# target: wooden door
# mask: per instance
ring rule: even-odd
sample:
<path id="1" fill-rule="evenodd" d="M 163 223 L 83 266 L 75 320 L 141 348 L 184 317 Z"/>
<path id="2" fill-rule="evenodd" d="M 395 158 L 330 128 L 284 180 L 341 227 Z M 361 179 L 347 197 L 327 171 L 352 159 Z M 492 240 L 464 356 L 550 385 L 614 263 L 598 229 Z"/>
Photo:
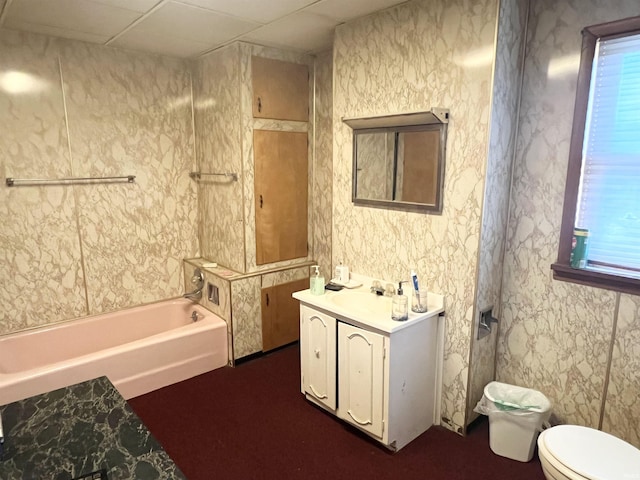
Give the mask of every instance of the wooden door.
<path id="1" fill-rule="evenodd" d="M 307 65 L 293 63 L 254 56 L 252 62 L 253 110 L 254 118 L 264 118 L 307 122 L 309 117 L 309 77 Z"/>
<path id="2" fill-rule="evenodd" d="M 404 151 L 403 164 L 403 175 L 402 196 L 401 200 L 405 202 L 423 203 L 429 205 L 435 205 L 437 197 L 439 147 L 440 134 L 438 130 L 428 131 L 406 132 L 402 133 Z"/>
<path id="3" fill-rule="evenodd" d="M 294 132 L 254 130 L 255 194 L 256 258 L 258 265 L 307 256 L 307 221 L 308 187 L 307 132 Z"/>
<path id="4" fill-rule="evenodd" d="M 299 301 L 292 297 L 292 293 L 309 288 L 309 278 L 299 280 L 262 289 L 262 348 L 265 352 L 298 340 L 300 336 L 299 329 Z"/>
<path id="5" fill-rule="evenodd" d="M 302 392 L 310 395 L 316 400 L 332 410 L 336 410 L 336 319 L 330 316 L 303 305 L 300 309 L 300 351 Z"/>
<path id="6" fill-rule="evenodd" d="M 340 417 L 381 439 L 383 435 L 384 361 L 384 336 L 344 323 L 338 322 L 338 413 Z"/>

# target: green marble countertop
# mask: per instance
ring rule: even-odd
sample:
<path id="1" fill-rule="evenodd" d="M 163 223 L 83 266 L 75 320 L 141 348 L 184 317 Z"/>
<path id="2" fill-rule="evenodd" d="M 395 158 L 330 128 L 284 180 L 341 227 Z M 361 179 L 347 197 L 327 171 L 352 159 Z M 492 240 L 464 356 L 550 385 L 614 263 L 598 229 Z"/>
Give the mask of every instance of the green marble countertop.
<path id="1" fill-rule="evenodd" d="M 0 464 L 0 479 L 6 480 L 21 479 L 38 480 L 42 479 L 68 480 L 105 468 L 109 480 L 182 479 L 186 478 L 150 433 L 131 408 L 106 377 L 96 379 L 11 403 L 0 407 L 4 429 L 4 456 Z"/>

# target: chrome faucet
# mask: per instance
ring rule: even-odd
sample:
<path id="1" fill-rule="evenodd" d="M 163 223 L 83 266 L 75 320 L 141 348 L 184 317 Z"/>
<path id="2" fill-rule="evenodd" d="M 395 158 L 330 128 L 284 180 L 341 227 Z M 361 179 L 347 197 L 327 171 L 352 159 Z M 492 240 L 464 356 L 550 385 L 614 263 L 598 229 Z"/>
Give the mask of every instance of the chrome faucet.
<path id="1" fill-rule="evenodd" d="M 371 292 L 381 296 L 385 294 L 385 289 L 382 285 L 381 282 L 376 280 L 377 281 L 373 281 L 371 286 L 370 289 Z"/>
<path id="2" fill-rule="evenodd" d="M 369 290 L 373 293 L 379 296 L 383 296 L 390 297 L 396 293 L 396 289 L 394 285 L 388 282 L 384 287 L 381 282 L 377 280 L 372 282 L 372 284 Z M 402 283 L 408 283 L 407 281 Z"/>
<path id="3" fill-rule="evenodd" d="M 191 282 L 195 287 L 194 291 L 183 294 L 183 297 L 191 300 L 196 302 L 202 298 L 202 292 L 204 285 L 204 276 L 202 272 L 199 268 L 195 268 L 193 276 L 191 278 Z"/>

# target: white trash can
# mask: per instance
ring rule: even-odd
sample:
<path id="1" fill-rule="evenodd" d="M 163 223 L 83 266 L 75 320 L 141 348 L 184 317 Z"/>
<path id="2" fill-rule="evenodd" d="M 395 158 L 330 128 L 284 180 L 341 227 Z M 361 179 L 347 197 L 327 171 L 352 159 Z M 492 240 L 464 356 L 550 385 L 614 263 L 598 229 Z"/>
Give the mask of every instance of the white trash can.
<path id="1" fill-rule="evenodd" d="M 535 390 L 498 382 L 491 382 L 485 386 L 482 400 L 477 405 L 474 411 L 489 416 L 489 441 L 491 450 L 498 455 L 526 463 L 532 459 L 538 434 L 541 430 L 543 423 L 547 421 L 551 412 L 551 403 L 545 395 Z"/>

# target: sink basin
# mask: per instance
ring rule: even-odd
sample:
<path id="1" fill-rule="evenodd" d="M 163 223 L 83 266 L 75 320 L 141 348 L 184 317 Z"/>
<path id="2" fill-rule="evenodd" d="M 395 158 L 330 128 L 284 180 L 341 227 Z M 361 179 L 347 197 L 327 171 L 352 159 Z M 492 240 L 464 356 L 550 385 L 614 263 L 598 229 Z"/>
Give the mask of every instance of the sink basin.
<path id="1" fill-rule="evenodd" d="M 392 297 L 379 296 L 369 291 L 368 287 L 362 285 L 371 285 L 377 279 L 358 275 L 351 279 L 359 285 L 352 288 L 345 288 L 339 291 L 328 291 L 323 295 L 313 295 L 308 289 L 292 293 L 293 297 L 301 302 L 301 308 L 318 310 L 340 321 L 360 328 L 373 329 L 384 334 L 392 334 L 406 328 L 416 327 L 426 321 L 438 321 L 438 314 L 444 311 L 444 299 L 442 295 L 429 293 L 429 311 L 422 313 L 414 312 L 409 308 L 407 321 L 397 321 L 392 318 Z M 411 302 L 411 292 L 407 291 L 406 298 Z M 384 285 L 385 281 L 377 280 Z"/>
<path id="2" fill-rule="evenodd" d="M 373 314 L 380 313 L 391 314 L 391 297 L 378 296 L 372 293 L 360 291 L 346 291 L 344 290 L 330 297 L 330 301 L 340 308 L 347 309 L 355 309 L 359 311 Z"/>

